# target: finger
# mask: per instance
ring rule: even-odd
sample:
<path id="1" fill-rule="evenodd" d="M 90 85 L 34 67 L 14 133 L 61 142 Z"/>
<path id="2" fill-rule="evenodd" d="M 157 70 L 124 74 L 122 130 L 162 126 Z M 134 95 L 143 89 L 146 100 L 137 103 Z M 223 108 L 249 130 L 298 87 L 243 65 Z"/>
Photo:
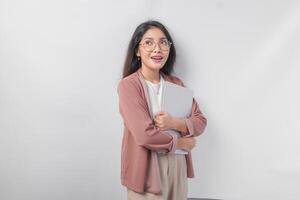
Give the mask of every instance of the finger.
<path id="1" fill-rule="evenodd" d="M 155 122 L 157 122 L 161 120 L 157 117 L 155 118 L 154 119 Z"/>
<path id="2" fill-rule="evenodd" d="M 161 126 L 162 124 L 159 122 L 156 123 L 157 126 Z"/>
<path id="3" fill-rule="evenodd" d="M 154 115 L 157 116 L 161 114 L 161 111 L 159 111 Z"/>
<path id="4" fill-rule="evenodd" d="M 163 111 L 162 114 L 163 115 L 168 115 L 168 112 Z"/>
<path id="5" fill-rule="evenodd" d="M 163 128 L 163 125 L 159 123 L 158 126 L 161 128 Z"/>
<path id="6" fill-rule="evenodd" d="M 154 120 L 154 121 L 156 125 L 160 124 L 161 123 L 157 120 Z"/>
<path id="7" fill-rule="evenodd" d="M 163 111 L 159 111 L 157 114 L 158 116 L 163 115 L 166 113 Z"/>
<path id="8" fill-rule="evenodd" d="M 161 121 L 161 117 L 156 117 L 155 120 L 157 121 Z"/>

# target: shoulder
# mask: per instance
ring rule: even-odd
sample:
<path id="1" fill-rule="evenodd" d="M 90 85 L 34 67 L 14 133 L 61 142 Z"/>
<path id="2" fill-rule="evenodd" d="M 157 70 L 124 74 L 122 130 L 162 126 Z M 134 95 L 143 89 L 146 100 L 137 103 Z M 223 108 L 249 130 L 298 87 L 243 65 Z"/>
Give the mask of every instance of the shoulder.
<path id="1" fill-rule="evenodd" d="M 120 80 L 118 84 L 118 93 L 121 90 L 131 91 L 135 90 L 138 91 L 140 87 L 141 89 L 141 84 L 139 80 L 138 74 L 136 72 Z"/>

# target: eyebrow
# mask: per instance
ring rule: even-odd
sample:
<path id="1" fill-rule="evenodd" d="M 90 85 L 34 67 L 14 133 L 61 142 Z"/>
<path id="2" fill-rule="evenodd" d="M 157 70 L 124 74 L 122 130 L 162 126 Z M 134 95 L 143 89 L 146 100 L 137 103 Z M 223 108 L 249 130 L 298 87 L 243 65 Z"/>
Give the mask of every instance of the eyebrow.
<path id="1" fill-rule="evenodd" d="M 155 39 L 151 37 L 144 37 L 146 38 L 142 38 L 145 39 Z M 161 39 L 168 39 L 165 37 L 160 37 L 162 38 L 158 38 Z"/>

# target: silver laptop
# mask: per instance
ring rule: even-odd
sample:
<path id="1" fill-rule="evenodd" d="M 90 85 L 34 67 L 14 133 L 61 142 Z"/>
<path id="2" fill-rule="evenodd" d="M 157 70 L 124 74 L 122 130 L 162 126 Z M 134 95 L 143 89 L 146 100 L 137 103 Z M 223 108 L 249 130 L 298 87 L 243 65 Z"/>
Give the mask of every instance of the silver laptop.
<path id="1" fill-rule="evenodd" d="M 178 118 L 186 118 L 190 116 L 191 115 L 193 99 L 193 91 L 190 89 L 167 81 L 165 81 L 163 85 L 162 91 L 161 110 L 164 111 L 168 112 L 171 116 Z M 171 129 L 171 130 L 164 131 L 170 134 L 175 135 L 180 138 L 180 133 L 177 131 Z M 174 152 L 177 154 L 187 154 L 187 152 L 179 149 Z"/>

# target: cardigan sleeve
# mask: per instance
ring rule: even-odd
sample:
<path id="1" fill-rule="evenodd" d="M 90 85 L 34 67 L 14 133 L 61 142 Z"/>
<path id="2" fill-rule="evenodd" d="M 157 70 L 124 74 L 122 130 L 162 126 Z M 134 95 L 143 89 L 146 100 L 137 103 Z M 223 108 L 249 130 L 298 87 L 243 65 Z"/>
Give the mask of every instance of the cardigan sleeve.
<path id="1" fill-rule="evenodd" d="M 190 117 L 184 118 L 188 131 L 187 133 L 180 132 L 181 134 L 181 136 L 186 137 L 197 136 L 201 135 L 204 131 L 207 124 L 207 120 L 204 116 L 200 109 L 198 104 L 194 97 L 193 100 L 192 107 L 192 111 Z M 181 86 L 185 87 L 185 86 L 182 81 L 178 78 L 177 78 Z"/>
<path id="2" fill-rule="evenodd" d="M 137 144 L 146 148 L 150 150 L 157 151 L 166 150 L 170 153 L 175 152 L 177 144 L 177 137 L 167 134 L 160 130 L 155 125 L 149 113 L 146 101 L 142 97 L 141 93 L 142 93 L 141 89 L 133 82 L 129 80 L 121 80 L 118 85 L 119 105 L 119 111 L 124 122 L 124 125 L 128 128 L 134 139 Z"/>

